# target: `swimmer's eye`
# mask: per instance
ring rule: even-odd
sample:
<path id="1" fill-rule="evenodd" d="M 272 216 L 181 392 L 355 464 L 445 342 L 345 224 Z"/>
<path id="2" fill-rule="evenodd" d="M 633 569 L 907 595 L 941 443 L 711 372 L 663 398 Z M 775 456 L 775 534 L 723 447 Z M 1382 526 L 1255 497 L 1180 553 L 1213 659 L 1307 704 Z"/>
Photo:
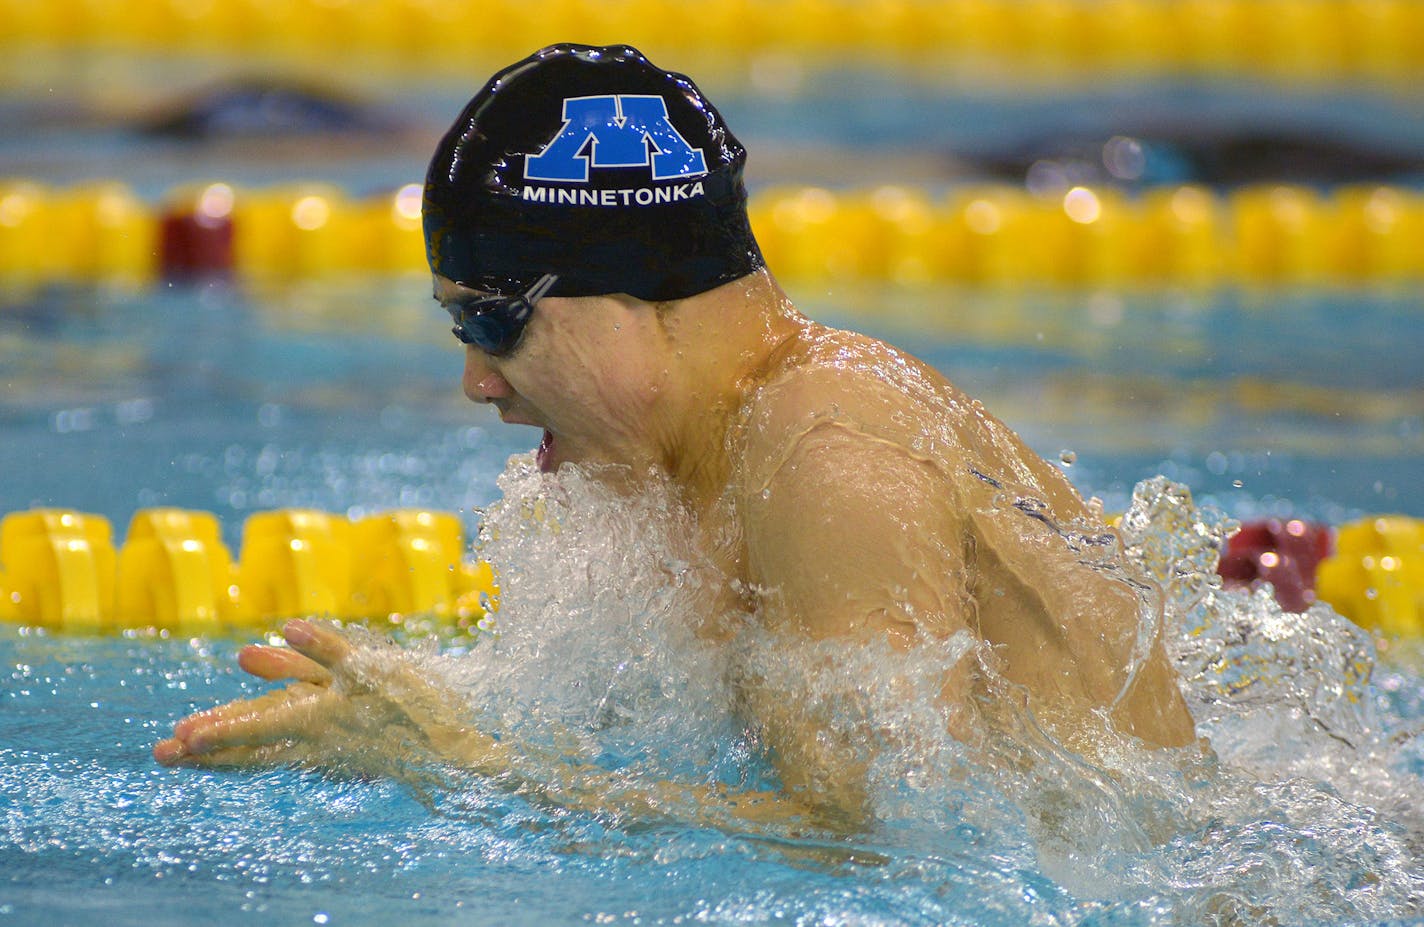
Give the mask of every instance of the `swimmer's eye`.
<path id="1" fill-rule="evenodd" d="M 444 307 L 455 322 L 452 332 L 464 345 L 473 344 L 492 356 L 502 356 L 512 351 L 522 336 L 535 305 L 558 280 L 557 275 L 545 274 L 523 291 L 513 296 L 494 294 L 463 301 L 443 303 Z"/>

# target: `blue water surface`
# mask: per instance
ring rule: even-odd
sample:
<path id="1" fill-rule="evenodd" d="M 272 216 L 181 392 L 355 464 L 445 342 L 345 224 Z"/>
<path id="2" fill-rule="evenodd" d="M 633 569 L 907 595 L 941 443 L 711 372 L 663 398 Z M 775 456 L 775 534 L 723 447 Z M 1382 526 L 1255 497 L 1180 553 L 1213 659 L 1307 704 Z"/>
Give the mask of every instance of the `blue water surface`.
<path id="1" fill-rule="evenodd" d="M 1270 814 L 1200 827 L 1121 865 L 1167 872 L 1149 891 L 1123 892 L 1140 872 L 1071 887 L 1047 874 L 1015 826 L 991 833 L 966 824 L 925 831 L 895 820 L 856 836 L 799 838 L 571 812 L 470 782 L 433 790 L 284 769 L 245 774 L 158 768 L 148 751 L 184 713 L 262 690 L 234 667 L 239 641 L 85 637 L 0 627 L 0 925 L 382 924 L 435 925 L 575 924 L 1060 925 L 1254 923 L 1249 910 L 1206 898 L 1233 844 L 1283 848 L 1321 867 L 1319 883 L 1367 893 L 1371 832 L 1346 840 Z M 297 505 L 356 515 L 397 506 L 456 511 L 473 533 L 507 457 L 538 442 L 532 429 L 508 427 L 459 395 L 460 355 L 424 279 L 330 281 L 261 291 L 216 282 L 127 293 L 61 286 L 0 296 L 0 514 L 41 506 L 75 508 L 110 518 L 119 537 L 135 510 L 163 504 L 216 512 L 234 550 L 248 514 Z M 1137 481 L 1165 473 L 1237 517 L 1296 514 L 1333 523 L 1384 511 L 1424 517 L 1424 337 L 1418 289 L 1381 291 L 1034 294 L 793 286 L 790 294 L 808 314 L 880 335 L 926 358 L 1064 467 L 1080 488 L 1121 511 Z M 1418 107 L 1402 96 L 1205 82 L 1049 89 L 1036 95 L 989 85 L 967 95 L 869 67 L 805 76 L 788 95 L 714 76 L 704 81 L 753 153 L 750 184 L 885 178 L 883 159 L 913 157 L 936 185 L 950 177 L 954 154 L 986 151 L 1035 134 L 1086 133 L 1169 111 L 1202 128 L 1326 132 L 1415 151 L 1424 139 Z M 117 176 L 155 203 L 178 183 L 215 180 L 256 187 L 319 174 L 359 196 L 418 180 L 429 149 L 474 86 L 385 86 L 379 73 L 358 80 L 369 97 L 408 116 L 409 131 L 366 146 L 331 138 L 300 144 L 190 146 L 144 139 L 79 93 L 68 121 L 38 103 L 4 101 L 0 159 L 14 172 L 59 185 Z M 1396 649 L 1367 691 L 1383 729 L 1400 737 L 1401 782 L 1424 776 L 1422 659 Z M 176 94 L 212 78 L 212 70 L 175 60 L 143 75 L 123 74 L 109 55 L 56 63 L 112 99 L 111 83 Z M 1237 879 L 1243 886 L 1277 880 L 1269 853 Z M 1364 923 L 1329 911 L 1324 898 L 1316 924 Z"/>
<path id="2" fill-rule="evenodd" d="M 21 925 L 189 925 L 202 922 L 301 924 L 730 924 L 745 923 L 963 925 L 1190 923 L 1171 914 L 1192 896 L 1184 884 L 1164 896 L 1124 900 L 1108 885 L 1100 898 L 1073 894 L 1045 876 L 1012 840 L 963 826 L 926 835 L 891 828 L 844 838 L 785 840 L 685 824 L 624 822 L 543 806 L 475 784 L 451 794 L 421 794 L 388 781 L 341 780 L 291 769 L 237 773 L 158 768 L 147 750 L 183 712 L 257 691 L 234 670 L 235 642 L 72 638 L 0 627 L 0 922 Z M 1404 719 L 1424 720 L 1424 688 L 1417 677 L 1389 675 L 1382 695 Z M 1237 840 L 1282 840 L 1269 820 L 1235 832 Z M 1204 842 L 1194 854 L 1210 865 L 1209 831 L 1181 839 Z"/>
<path id="3" fill-rule="evenodd" d="M 0 921 L 24 925 L 254 923 L 548 924 L 552 923 L 1051 924 L 1189 924 L 1211 907 L 1189 883 L 1124 897 L 1111 885 L 1069 888 L 1043 872 L 1021 836 L 950 827 L 928 833 L 891 822 L 862 835 L 797 839 L 683 823 L 627 821 L 551 807 L 474 782 L 422 793 L 392 782 L 337 779 L 285 768 L 252 774 L 159 769 L 148 752 L 184 713 L 263 689 L 234 668 L 238 641 L 79 637 L 0 627 Z M 81 293 L 57 293 L 41 322 L 11 315 L 0 326 L 26 349 L 2 355 L 8 388 L 0 404 L 0 511 L 62 505 L 106 515 L 119 534 L 135 509 L 160 504 L 216 511 L 234 549 L 247 514 L 276 507 L 311 506 L 354 514 L 403 505 L 458 511 L 472 532 L 507 458 L 538 440 L 532 429 L 506 427 L 458 394 L 459 355 L 419 282 L 387 283 L 384 295 L 288 293 L 278 301 L 215 285 L 108 299 L 97 312 Z M 818 316 L 876 332 L 921 354 L 979 396 L 1052 460 L 1059 457 L 1082 488 L 1122 502 L 1136 480 L 1166 470 L 1240 516 L 1290 510 L 1328 519 L 1393 508 L 1421 515 L 1419 370 L 1403 362 L 1423 346 L 1406 297 L 1310 294 L 1276 300 L 1269 319 L 1244 295 L 1187 303 L 1149 296 L 1124 297 L 1122 313 L 1088 297 L 985 301 L 963 293 L 919 293 L 914 326 L 894 314 L 906 294 L 886 294 L 869 315 L 830 295 L 805 306 Z M 1407 731 L 1424 720 L 1424 691 L 1414 670 L 1380 673 L 1373 691 L 1388 730 Z M 1166 868 L 1215 866 L 1210 832 L 1193 832 L 1144 860 Z M 1233 838 L 1272 846 L 1311 842 L 1312 836 L 1265 820 L 1232 824 Z M 1415 753 L 1409 770 L 1424 776 L 1424 757 Z M 1346 307 L 1356 325 L 1335 323 Z M 1323 913 L 1321 923 L 1354 923 Z"/>

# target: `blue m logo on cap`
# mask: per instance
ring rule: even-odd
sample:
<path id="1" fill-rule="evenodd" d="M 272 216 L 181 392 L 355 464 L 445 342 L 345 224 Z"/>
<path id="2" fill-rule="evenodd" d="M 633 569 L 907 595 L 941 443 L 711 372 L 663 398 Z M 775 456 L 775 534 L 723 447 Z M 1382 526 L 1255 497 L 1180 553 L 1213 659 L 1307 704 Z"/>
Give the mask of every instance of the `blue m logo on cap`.
<path id="1" fill-rule="evenodd" d="M 670 122 L 665 101 L 660 96 L 622 94 L 568 98 L 563 101 L 564 126 L 539 154 L 526 156 L 524 177 L 528 180 L 573 182 L 587 182 L 591 168 L 618 168 L 651 166 L 654 181 L 694 177 L 707 173 L 704 152 L 691 146 Z"/>

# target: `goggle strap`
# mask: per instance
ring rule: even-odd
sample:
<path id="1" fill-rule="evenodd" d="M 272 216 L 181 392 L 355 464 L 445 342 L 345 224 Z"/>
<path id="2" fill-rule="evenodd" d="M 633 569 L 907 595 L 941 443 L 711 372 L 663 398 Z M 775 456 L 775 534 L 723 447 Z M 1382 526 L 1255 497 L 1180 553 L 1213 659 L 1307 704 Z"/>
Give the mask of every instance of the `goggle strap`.
<path id="1" fill-rule="evenodd" d="M 532 304 L 544 296 L 556 283 L 558 279 L 557 275 L 551 273 L 547 273 L 540 277 L 525 295 L 525 299 Z"/>

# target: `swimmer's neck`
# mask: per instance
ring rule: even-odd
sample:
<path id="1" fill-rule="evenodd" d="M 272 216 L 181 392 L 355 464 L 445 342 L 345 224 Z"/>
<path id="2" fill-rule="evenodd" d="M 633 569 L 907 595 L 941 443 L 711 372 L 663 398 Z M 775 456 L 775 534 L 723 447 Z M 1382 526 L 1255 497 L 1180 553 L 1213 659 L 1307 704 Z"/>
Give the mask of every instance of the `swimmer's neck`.
<path id="1" fill-rule="evenodd" d="M 670 425 L 660 451 L 663 467 L 689 503 L 697 510 L 721 496 L 731 472 L 726 434 L 749 395 L 772 373 L 790 346 L 802 339 L 811 323 L 796 311 L 775 280 L 763 269 L 720 287 L 670 305 L 662 317 L 670 375 L 665 405 Z"/>

